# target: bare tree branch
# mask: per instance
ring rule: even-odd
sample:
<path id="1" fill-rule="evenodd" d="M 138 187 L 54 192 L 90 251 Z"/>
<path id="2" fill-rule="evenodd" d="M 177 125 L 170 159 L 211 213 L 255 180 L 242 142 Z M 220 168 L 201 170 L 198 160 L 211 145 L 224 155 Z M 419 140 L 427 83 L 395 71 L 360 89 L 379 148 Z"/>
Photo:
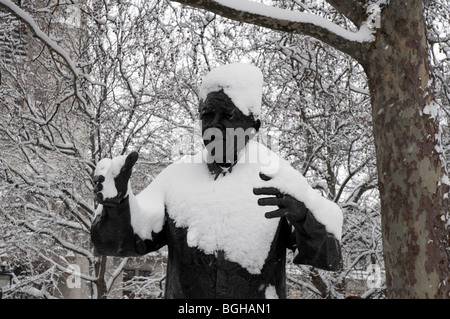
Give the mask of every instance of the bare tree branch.
<path id="1" fill-rule="evenodd" d="M 259 3 L 241 0 L 237 1 L 233 0 L 229 1 L 217 0 L 173 0 L 173 1 L 201 9 L 204 9 L 230 19 L 240 22 L 244 22 L 268 28 L 277 31 L 307 35 L 318 39 L 349 55 L 359 61 L 364 61 L 364 56 L 365 46 L 375 39 L 371 36 L 367 36 L 371 33 L 364 25 L 358 32 L 352 32 L 341 27 L 324 18 L 313 14 L 302 12 L 295 12 L 278 8 L 272 7 Z"/>
<path id="2" fill-rule="evenodd" d="M 81 77 L 85 78 L 89 83 L 97 85 L 104 85 L 104 84 L 93 80 L 89 75 L 85 74 L 77 68 L 74 61 L 70 57 L 66 50 L 62 48 L 46 34 L 42 31 L 32 18 L 28 14 L 15 4 L 11 1 L 7 0 L 0 0 L 0 6 L 4 7 L 16 17 L 29 26 L 35 37 L 42 41 L 49 49 L 57 54 L 63 58 L 70 70 L 76 78 Z"/>

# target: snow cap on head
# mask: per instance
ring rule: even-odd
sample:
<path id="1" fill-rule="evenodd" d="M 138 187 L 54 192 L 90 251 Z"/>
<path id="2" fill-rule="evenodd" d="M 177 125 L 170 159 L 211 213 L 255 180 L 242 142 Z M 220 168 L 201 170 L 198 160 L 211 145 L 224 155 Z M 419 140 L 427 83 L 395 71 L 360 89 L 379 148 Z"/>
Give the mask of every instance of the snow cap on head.
<path id="1" fill-rule="evenodd" d="M 261 70 L 257 67 L 250 64 L 242 63 L 233 63 L 217 67 L 210 72 L 204 77 L 200 92 L 200 100 L 204 101 L 209 93 L 213 92 L 217 92 L 223 89 L 224 93 L 229 97 L 237 108 L 246 116 L 253 114 L 254 118 L 258 118 L 261 111 L 262 90 L 263 82 L 263 76 Z"/>

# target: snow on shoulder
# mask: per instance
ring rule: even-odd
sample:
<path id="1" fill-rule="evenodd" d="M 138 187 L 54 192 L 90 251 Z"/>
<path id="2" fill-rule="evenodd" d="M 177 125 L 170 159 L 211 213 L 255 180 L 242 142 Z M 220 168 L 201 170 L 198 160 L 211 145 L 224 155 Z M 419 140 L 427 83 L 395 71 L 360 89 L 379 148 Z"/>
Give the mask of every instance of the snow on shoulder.
<path id="1" fill-rule="evenodd" d="M 317 220 L 324 225 L 327 231 L 335 236 L 337 240 L 341 241 L 343 218 L 342 212 L 339 206 L 332 201 L 322 196 L 319 192 L 312 188 L 305 177 L 291 166 L 290 163 L 263 146 L 259 146 L 262 151 L 258 152 L 260 158 L 260 162 L 264 163 L 261 167 L 261 172 L 272 179 L 268 181 L 263 181 L 259 179 L 254 187 L 274 187 L 278 189 L 283 193 L 290 195 L 304 203 Z"/>
<path id="2" fill-rule="evenodd" d="M 286 161 L 258 142 L 251 140 L 241 152 L 232 172 L 214 179 L 205 162 L 205 150 L 193 156 L 187 156 L 166 168 L 149 186 L 136 196 L 131 212 L 132 226 L 136 233 L 143 239 L 151 238 L 151 231 L 162 230 L 165 209 L 176 226 L 187 229 L 187 246 L 198 248 L 208 254 L 214 254 L 218 251 L 223 251 L 227 259 L 239 264 L 253 274 L 259 274 L 267 257 L 279 223 L 278 218 L 268 219 L 263 215 L 267 212 L 267 207 L 257 205 L 258 196 L 253 194 L 253 187 L 277 187 L 284 192 L 304 202 L 318 221 L 325 225 L 327 230 L 340 240 L 342 224 L 342 214 L 340 208 L 333 202 L 323 197 L 308 184 L 307 180 Z M 261 172 L 273 178 L 265 182 L 259 177 Z"/>
<path id="3" fill-rule="evenodd" d="M 223 89 L 225 94 L 231 99 L 237 108 L 241 110 L 243 114 L 247 115 L 252 114 L 257 118 L 260 114 L 262 97 L 263 77 L 261 70 L 257 67 L 250 64 L 242 63 L 233 63 L 217 67 L 209 72 L 204 78 L 200 90 L 200 99 L 204 101 L 209 93 L 219 91 Z"/>

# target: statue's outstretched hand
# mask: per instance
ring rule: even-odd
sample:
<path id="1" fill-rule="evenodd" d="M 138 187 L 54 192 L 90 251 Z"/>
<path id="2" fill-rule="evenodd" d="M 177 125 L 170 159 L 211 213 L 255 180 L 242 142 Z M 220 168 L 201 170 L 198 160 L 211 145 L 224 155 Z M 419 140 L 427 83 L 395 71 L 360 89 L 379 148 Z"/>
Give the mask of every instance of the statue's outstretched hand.
<path id="1" fill-rule="evenodd" d="M 138 152 L 133 152 L 126 156 L 126 155 L 117 157 L 110 159 L 106 158 L 101 160 L 97 165 L 94 176 L 94 192 L 99 203 L 105 205 L 117 205 L 121 203 L 124 198 L 128 196 L 128 184 L 132 171 L 132 169 L 138 158 Z"/>
<path id="2" fill-rule="evenodd" d="M 258 204 L 261 206 L 278 206 L 278 209 L 270 211 L 264 214 L 267 219 L 268 218 L 287 217 L 290 221 L 302 222 L 305 220 L 307 213 L 307 209 L 304 203 L 289 195 L 283 193 L 278 189 L 274 187 L 262 187 L 260 188 L 254 188 L 252 192 L 256 195 L 267 195 L 271 196 L 258 199 Z M 271 180 L 269 179 L 271 178 L 261 173 L 260 178 L 265 181 Z"/>

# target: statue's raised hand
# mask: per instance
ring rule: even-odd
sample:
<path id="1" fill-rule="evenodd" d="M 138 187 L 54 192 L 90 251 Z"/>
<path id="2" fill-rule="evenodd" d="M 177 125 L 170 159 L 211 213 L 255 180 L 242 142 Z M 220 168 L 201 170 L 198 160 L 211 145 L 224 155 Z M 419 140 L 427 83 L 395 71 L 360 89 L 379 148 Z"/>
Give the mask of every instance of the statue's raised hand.
<path id="1" fill-rule="evenodd" d="M 132 171 L 132 169 L 138 158 L 138 152 L 133 152 L 128 155 L 126 155 L 115 157 L 111 159 L 107 158 L 102 159 L 97 165 L 94 176 L 94 190 L 98 203 L 105 205 L 117 205 L 121 203 L 123 199 L 128 196 L 128 184 Z"/>
<path id="2" fill-rule="evenodd" d="M 265 217 L 270 219 L 271 218 L 284 217 L 288 218 L 291 222 L 303 222 L 305 219 L 308 211 L 304 203 L 289 195 L 282 192 L 278 189 L 274 187 L 263 187 L 259 188 L 254 188 L 252 192 L 256 195 L 267 195 L 271 196 L 258 199 L 258 204 L 261 206 L 278 206 L 278 209 L 265 213 Z M 260 178 L 265 181 L 269 181 L 271 178 L 268 176 L 261 173 Z"/>

